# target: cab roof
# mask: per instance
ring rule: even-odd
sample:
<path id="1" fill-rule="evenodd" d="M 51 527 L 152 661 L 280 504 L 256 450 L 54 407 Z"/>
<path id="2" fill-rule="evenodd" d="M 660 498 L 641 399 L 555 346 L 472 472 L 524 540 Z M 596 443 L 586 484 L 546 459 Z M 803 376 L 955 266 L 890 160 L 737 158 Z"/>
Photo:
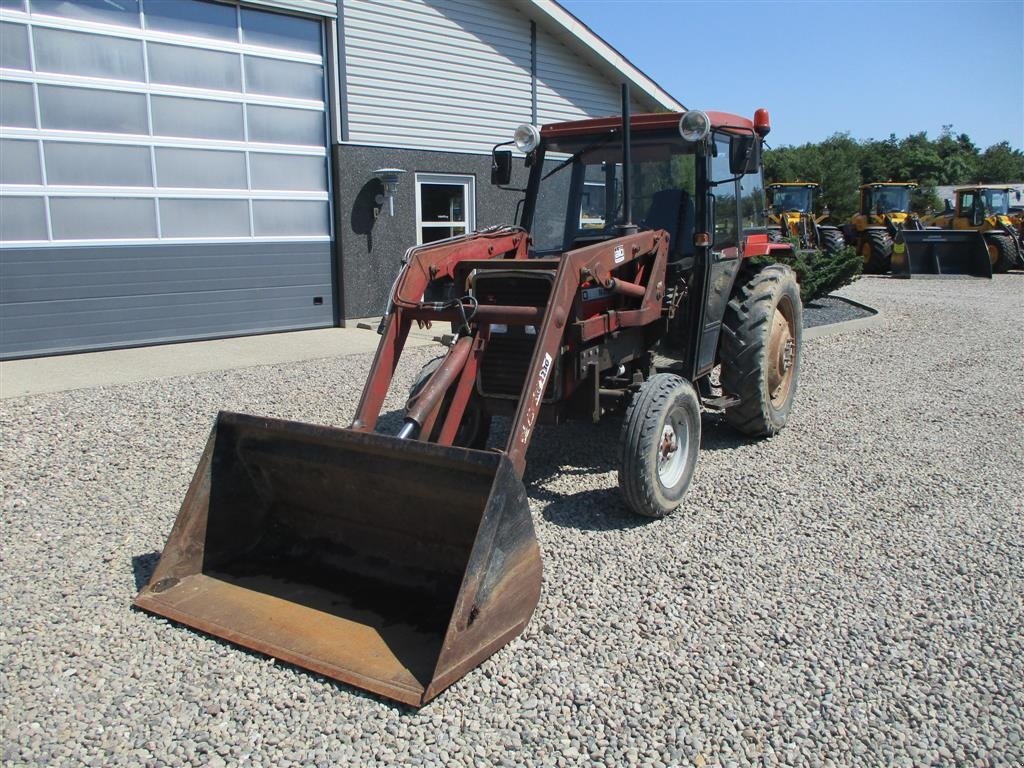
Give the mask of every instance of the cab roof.
<path id="1" fill-rule="evenodd" d="M 623 123 L 620 115 L 586 120 L 546 124 L 540 128 L 542 137 L 548 139 L 590 134 L 619 129 Z M 633 114 L 630 118 L 630 131 L 645 131 L 677 127 L 683 112 L 651 113 Z M 753 120 L 727 112 L 706 111 L 712 126 L 712 130 L 718 129 L 736 133 L 750 133 L 754 130 Z"/>
<path id="2" fill-rule="evenodd" d="M 819 183 L 811 182 L 795 181 L 797 182 L 775 182 L 769 185 L 768 188 L 781 187 L 796 187 L 819 188 Z"/>
<path id="3" fill-rule="evenodd" d="M 860 189 L 866 189 L 880 187 L 918 187 L 918 182 L 872 182 L 870 183 L 861 184 Z"/>
<path id="4" fill-rule="evenodd" d="M 1017 186 L 1012 184 L 984 184 L 981 183 L 977 184 L 967 185 L 953 188 L 955 192 L 978 190 L 982 189 L 1005 190 L 1013 190 L 1017 189 Z"/>

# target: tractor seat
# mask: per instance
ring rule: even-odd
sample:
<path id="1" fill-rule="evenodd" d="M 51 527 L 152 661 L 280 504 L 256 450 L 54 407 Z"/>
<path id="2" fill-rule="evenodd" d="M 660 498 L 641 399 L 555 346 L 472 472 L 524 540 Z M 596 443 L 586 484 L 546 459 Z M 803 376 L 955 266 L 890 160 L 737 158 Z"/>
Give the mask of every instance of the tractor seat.
<path id="1" fill-rule="evenodd" d="M 662 229 L 668 232 L 670 237 L 669 266 L 676 269 L 685 270 L 692 268 L 694 252 L 693 238 L 694 230 L 694 206 L 692 198 L 684 189 L 670 188 L 658 191 L 654 194 L 648 211 L 641 224 L 642 229 L 651 230 Z"/>

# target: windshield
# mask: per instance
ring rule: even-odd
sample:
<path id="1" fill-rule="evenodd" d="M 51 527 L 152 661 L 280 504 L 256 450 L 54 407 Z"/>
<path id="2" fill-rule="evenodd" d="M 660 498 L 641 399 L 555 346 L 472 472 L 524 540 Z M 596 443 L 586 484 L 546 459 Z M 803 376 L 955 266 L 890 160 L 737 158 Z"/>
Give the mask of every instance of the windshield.
<path id="1" fill-rule="evenodd" d="M 804 187 L 792 188 L 785 187 L 773 189 L 772 206 L 776 212 L 796 211 L 805 213 L 810 211 L 811 203 L 811 189 Z"/>
<path id="2" fill-rule="evenodd" d="M 532 254 L 543 255 L 565 252 L 580 242 L 618 236 L 618 227 L 623 221 L 621 138 L 617 132 L 549 141 L 542 148 L 541 174 L 531 224 Z M 688 210 L 692 223 L 692 197 L 696 184 L 694 145 L 684 142 L 676 131 L 652 134 L 633 133 L 631 145 L 632 166 L 631 173 L 631 221 L 641 229 L 666 229 L 674 239 Z"/>
<path id="3" fill-rule="evenodd" d="M 981 191 L 982 200 L 987 213 L 1004 215 L 1008 213 L 1009 209 L 1009 194 L 1007 190 L 997 189 L 989 189 Z"/>
<path id="4" fill-rule="evenodd" d="M 910 208 L 910 189 L 906 187 L 881 187 L 870 190 L 870 204 L 869 208 L 872 213 L 907 212 Z"/>

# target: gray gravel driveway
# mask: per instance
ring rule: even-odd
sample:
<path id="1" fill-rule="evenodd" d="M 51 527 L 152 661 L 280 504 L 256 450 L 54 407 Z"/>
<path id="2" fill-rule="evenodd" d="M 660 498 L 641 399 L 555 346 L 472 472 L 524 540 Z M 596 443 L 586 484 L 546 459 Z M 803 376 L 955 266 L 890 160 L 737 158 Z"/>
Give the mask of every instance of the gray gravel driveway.
<path id="1" fill-rule="evenodd" d="M 424 709 L 406 709 L 128 608 L 162 548 L 216 412 L 221 408 L 344 426 L 353 413 L 369 358 L 363 355 L 0 401 L 2 516 L 0 520 L 0 697 L 4 765 L 353 765 L 1024 765 L 1024 363 L 1024 273 L 987 281 L 863 279 L 843 292 L 884 312 L 880 326 L 806 343 L 803 376 L 790 425 L 775 439 L 751 443 L 708 415 L 694 484 L 681 511 L 664 521 L 640 521 L 627 512 L 615 486 L 617 424 L 542 429 L 533 443 L 526 480 L 546 568 L 542 600 L 526 632 Z M 401 377 L 406 383 L 431 350 L 415 350 Z"/>

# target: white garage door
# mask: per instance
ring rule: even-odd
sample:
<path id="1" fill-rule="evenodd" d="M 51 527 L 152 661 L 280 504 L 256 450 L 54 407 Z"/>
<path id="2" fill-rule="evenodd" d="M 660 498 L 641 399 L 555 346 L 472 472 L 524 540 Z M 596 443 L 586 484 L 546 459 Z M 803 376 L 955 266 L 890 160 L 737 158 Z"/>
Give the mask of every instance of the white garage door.
<path id="1" fill-rule="evenodd" d="M 0 0 L 0 323 L 0 354 L 11 356 L 332 324 L 331 228 L 323 23 L 318 18 L 287 15 L 249 6 L 199 0 Z"/>

